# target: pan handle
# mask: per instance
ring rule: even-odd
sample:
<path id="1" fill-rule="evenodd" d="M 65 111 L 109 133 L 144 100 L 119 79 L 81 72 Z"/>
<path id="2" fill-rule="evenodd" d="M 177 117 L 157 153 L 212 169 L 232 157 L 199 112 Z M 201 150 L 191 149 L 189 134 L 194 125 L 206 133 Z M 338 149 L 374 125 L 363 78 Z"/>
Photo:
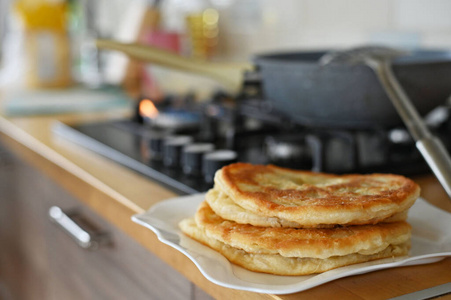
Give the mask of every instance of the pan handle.
<path id="1" fill-rule="evenodd" d="M 443 144 L 438 138 L 434 137 L 429 137 L 417 141 L 416 146 L 439 181 L 451 199 L 451 170 L 449 166 L 451 165 L 451 160 Z"/>
<path id="2" fill-rule="evenodd" d="M 242 87 L 244 72 L 253 68 L 251 64 L 247 63 L 210 63 L 205 61 L 187 58 L 153 47 L 141 44 L 133 43 L 122 43 L 110 40 L 97 40 L 96 44 L 99 49 L 106 49 L 119 51 L 124 53 L 131 57 L 147 62 L 177 70 L 190 72 L 212 78 L 222 84 L 233 93 L 238 93 Z"/>
<path id="3" fill-rule="evenodd" d="M 393 73 L 390 62 L 385 60 L 371 59 L 365 62 L 373 69 L 391 101 L 395 107 L 412 136 L 416 142 L 416 146 L 443 187 L 451 200 L 451 159 L 445 147 L 441 141 L 433 135 L 425 124 Z"/>

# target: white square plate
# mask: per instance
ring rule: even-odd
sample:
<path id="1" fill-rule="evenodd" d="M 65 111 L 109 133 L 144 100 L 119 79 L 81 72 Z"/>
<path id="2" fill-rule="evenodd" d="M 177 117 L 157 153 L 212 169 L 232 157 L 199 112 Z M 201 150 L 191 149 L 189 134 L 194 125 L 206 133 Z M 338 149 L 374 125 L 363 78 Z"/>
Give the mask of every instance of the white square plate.
<path id="1" fill-rule="evenodd" d="M 131 220 L 154 231 L 160 241 L 178 250 L 192 260 L 206 278 L 214 283 L 224 287 L 261 293 L 284 294 L 299 292 L 339 278 L 365 273 L 377 270 L 403 266 L 432 263 L 441 260 L 447 256 L 451 256 L 451 232 L 447 232 L 451 227 L 451 214 L 432 206 L 422 199 L 418 199 L 409 212 L 408 222 L 412 225 L 412 247 L 409 256 L 404 257 L 383 259 L 339 268 L 315 275 L 301 276 L 281 276 L 252 272 L 230 263 L 227 259 L 217 252 L 193 240 L 181 233 L 178 224 L 182 219 L 194 216 L 198 206 L 204 199 L 204 193 L 165 200 L 151 207 L 146 213 L 134 215 Z"/>

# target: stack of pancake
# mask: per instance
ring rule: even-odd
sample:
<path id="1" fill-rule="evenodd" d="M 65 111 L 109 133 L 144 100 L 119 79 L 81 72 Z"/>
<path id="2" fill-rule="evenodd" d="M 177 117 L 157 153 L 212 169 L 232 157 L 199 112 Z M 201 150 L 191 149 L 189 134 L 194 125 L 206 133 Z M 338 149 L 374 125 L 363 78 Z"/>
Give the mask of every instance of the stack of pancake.
<path id="1" fill-rule="evenodd" d="M 274 166 L 255 165 L 244 163 L 237 163 L 222 168 L 215 174 L 215 186 L 207 193 L 205 201 L 200 205 L 194 217 L 180 221 L 180 228 L 188 236 L 218 251 L 230 261 L 247 269 L 254 271 L 280 275 L 304 275 L 323 272 L 337 267 L 384 258 L 407 255 L 410 247 L 411 226 L 406 222 L 408 210 L 419 196 L 420 188 L 412 181 L 402 176 L 389 174 L 351 175 L 336 175 L 287 169 Z"/>

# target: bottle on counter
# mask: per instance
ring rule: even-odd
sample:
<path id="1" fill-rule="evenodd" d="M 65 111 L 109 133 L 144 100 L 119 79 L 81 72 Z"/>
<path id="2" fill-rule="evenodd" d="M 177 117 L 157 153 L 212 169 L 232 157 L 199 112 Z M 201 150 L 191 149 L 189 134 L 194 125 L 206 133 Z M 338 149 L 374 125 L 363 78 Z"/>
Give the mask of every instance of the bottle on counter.
<path id="1" fill-rule="evenodd" d="M 69 86 L 72 82 L 71 69 L 71 60 L 70 41 L 67 30 L 67 26 L 68 2 L 61 0 L 18 0 L 15 7 L 23 23 L 25 40 L 25 51 L 27 68 L 27 72 L 25 73 L 27 86 L 31 88 L 61 88 Z"/>
<path id="2" fill-rule="evenodd" d="M 219 32 L 219 14 L 217 10 L 209 6 L 202 5 L 201 0 L 199 5 L 186 13 L 186 25 L 187 35 L 190 47 L 190 53 L 193 58 L 208 60 L 216 53 L 218 44 Z"/>

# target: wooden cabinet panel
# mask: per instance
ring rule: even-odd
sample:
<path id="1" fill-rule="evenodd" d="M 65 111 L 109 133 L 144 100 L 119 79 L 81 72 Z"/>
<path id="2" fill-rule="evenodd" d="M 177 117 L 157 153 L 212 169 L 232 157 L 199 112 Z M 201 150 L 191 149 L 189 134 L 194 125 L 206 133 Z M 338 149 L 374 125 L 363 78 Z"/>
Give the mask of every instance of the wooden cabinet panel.
<path id="1" fill-rule="evenodd" d="M 40 217 L 45 213 L 42 199 L 41 178 L 33 172 L 4 149 L 0 147 L 0 285 L 0 299 L 46 299 L 47 286 L 49 269 L 48 268 L 45 235 L 45 228 L 47 219 Z"/>
<path id="2" fill-rule="evenodd" d="M 46 231 L 48 243 L 53 246 L 48 249 L 49 255 L 49 262 L 55 282 L 52 286 L 52 295 L 54 299 L 63 299 L 69 290 L 72 299 L 189 299 L 191 292 L 191 283 L 181 275 L 143 248 L 136 242 L 112 226 L 90 210 L 82 206 L 58 187 L 49 182 L 47 187 L 48 191 L 47 206 L 57 205 L 64 210 L 77 209 L 81 215 L 97 227 L 111 236 L 111 244 L 92 251 L 81 248 L 62 229 L 48 221 Z"/>
<path id="3" fill-rule="evenodd" d="M 188 281 L 188 280 L 141 246 L 135 241 L 103 219 L 41 173 L 25 164 L 3 149 L 0 144 L 0 299 L 155 299 L 212 299 L 208 295 Z M 49 220 L 48 213 L 49 208 L 55 205 L 65 210 L 76 210 L 93 225 L 109 233 L 111 240 L 110 244 L 93 251 L 80 248 L 65 231 Z"/>

